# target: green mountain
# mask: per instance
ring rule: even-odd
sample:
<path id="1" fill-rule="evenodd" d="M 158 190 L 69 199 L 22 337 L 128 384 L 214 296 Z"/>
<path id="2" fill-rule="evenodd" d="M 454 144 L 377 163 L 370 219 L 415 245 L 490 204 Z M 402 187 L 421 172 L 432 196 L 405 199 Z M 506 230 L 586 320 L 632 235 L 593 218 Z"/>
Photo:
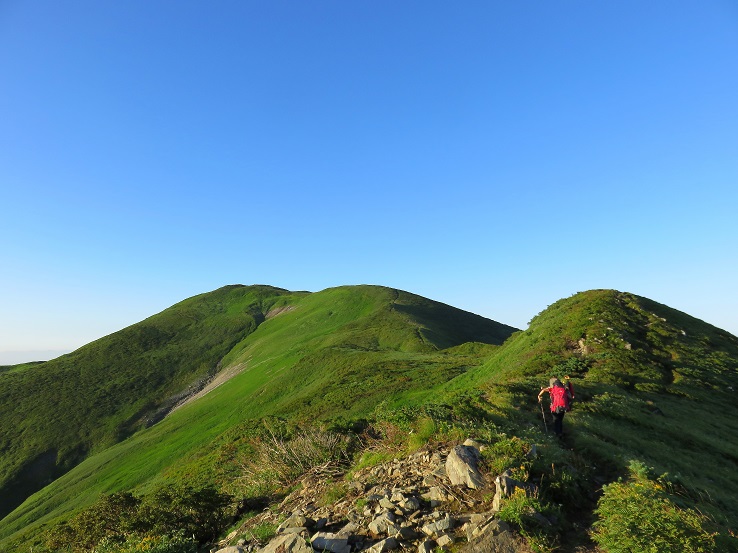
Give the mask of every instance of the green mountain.
<path id="1" fill-rule="evenodd" d="M 602 484 L 626 477 L 633 460 L 664 476 L 680 507 L 704 513 L 725 540 L 738 522 L 738 447 L 734 440 L 738 412 L 732 398 L 738 382 L 738 337 L 646 298 L 610 290 L 588 291 L 557 302 L 534 318 L 525 332 L 406 292 L 374 286 L 339 287 L 316 293 L 291 292 L 266 286 L 231 286 L 186 300 L 159 314 L 51 362 L 0 368 L 0 507 L 7 516 L 0 522 L 0 550 L 25 551 L 48 529 L 113 492 L 133 492 L 147 498 L 169 484 L 208 485 L 246 499 L 257 491 L 235 485 L 263 442 L 264 427 L 293 435 L 299 428 L 320 427 L 346 436 L 381 428 L 379 441 L 391 450 L 397 440 L 448 440 L 463 433 L 475 433 L 493 443 L 534 443 L 555 462 L 529 468 L 550 503 L 565 504 L 558 516 L 563 534 L 573 535 L 569 524 L 591 523 Z M 556 443 L 545 433 L 536 394 L 552 374 L 570 374 L 576 389 L 575 406 L 565 419 L 566 443 Z M 564 548 L 588 543 L 585 537 L 557 543 Z M 354 446 L 355 462 L 365 462 L 367 452 Z M 562 492 L 565 477 L 577 493 Z"/>
<path id="2" fill-rule="evenodd" d="M 249 391 L 258 382 L 264 386 L 257 400 L 250 400 L 251 413 L 271 411 L 298 412 L 303 418 L 325 411 L 357 411 L 357 401 L 370 406 L 374 390 L 388 389 L 401 374 L 411 374 L 396 390 L 410 389 L 414 380 L 433 376 L 446 379 L 457 373 L 452 363 L 438 362 L 420 375 L 412 374 L 423 354 L 469 341 L 501 344 L 515 329 L 405 292 L 376 287 L 336 288 L 314 294 L 294 293 L 266 286 L 230 286 L 182 302 L 146 320 L 47 363 L 11 367 L 0 373 L 0 418 L 3 422 L 0 438 L 0 516 L 9 513 L 31 494 L 69 470 L 88 456 L 100 452 L 159 420 L 174 404 L 201 388 L 221 369 L 238 367 L 249 375 L 244 383 Z M 345 390 L 345 379 L 349 379 L 354 389 Z M 378 389 L 374 380 L 387 379 Z M 242 416 L 235 413 L 233 421 L 238 422 Z M 375 373 L 364 378 L 366 370 Z"/>

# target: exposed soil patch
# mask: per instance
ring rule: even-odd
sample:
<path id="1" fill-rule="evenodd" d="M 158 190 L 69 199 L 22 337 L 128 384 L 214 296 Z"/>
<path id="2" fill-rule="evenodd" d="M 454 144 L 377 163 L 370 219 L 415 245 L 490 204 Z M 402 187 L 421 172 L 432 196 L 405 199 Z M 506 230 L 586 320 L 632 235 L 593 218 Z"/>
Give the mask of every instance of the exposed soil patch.
<path id="1" fill-rule="evenodd" d="M 220 372 L 201 389 L 194 393 L 189 395 L 177 403 L 167 414 L 174 412 L 179 408 L 195 400 L 204 396 L 208 393 L 242 372 L 246 367 L 246 363 L 240 363 L 228 367 Z"/>
<path id="2" fill-rule="evenodd" d="M 286 306 L 283 306 L 275 308 L 269 311 L 266 315 L 266 319 L 269 319 L 286 312 L 288 312 L 293 310 L 297 307 L 290 305 Z"/>

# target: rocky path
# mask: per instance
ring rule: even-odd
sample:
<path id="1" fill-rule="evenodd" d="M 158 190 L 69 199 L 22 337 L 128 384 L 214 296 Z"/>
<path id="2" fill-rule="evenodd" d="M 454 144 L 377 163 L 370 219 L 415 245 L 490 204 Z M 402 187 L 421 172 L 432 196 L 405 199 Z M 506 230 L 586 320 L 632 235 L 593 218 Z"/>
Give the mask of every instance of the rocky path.
<path id="1" fill-rule="evenodd" d="M 477 465 L 481 445 L 468 441 L 463 445 L 434 450 L 422 450 L 402 459 L 398 459 L 354 472 L 350 481 L 344 477 L 332 478 L 315 471 L 304 476 L 299 483 L 298 489 L 285 498 L 277 509 L 269 509 L 250 519 L 239 529 L 222 542 L 218 553 L 313 553 L 317 552 L 346 553 L 361 552 L 376 553 L 397 550 L 425 553 L 452 548 L 467 553 L 510 553 L 531 551 L 507 524 L 494 516 L 501 498 L 521 484 L 504 475 L 491 479 L 481 473 Z M 250 529 L 266 523 L 278 525 L 277 534 L 267 545 L 252 539 Z M 334 501 L 326 501 L 333 496 L 340 496 Z"/>

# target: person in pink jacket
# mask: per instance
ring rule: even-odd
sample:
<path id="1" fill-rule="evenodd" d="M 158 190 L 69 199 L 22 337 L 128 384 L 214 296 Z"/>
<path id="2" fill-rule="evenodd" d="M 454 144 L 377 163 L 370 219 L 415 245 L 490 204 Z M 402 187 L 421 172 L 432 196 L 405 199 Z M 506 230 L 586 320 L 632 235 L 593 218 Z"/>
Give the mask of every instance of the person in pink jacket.
<path id="1" fill-rule="evenodd" d="M 563 419 L 566 412 L 570 411 L 571 407 L 571 403 L 574 398 L 574 390 L 568 376 L 565 376 L 566 386 L 556 377 L 551 377 L 548 388 L 542 387 L 538 395 L 539 404 L 542 400 L 544 392 L 548 392 L 551 400 L 550 408 L 554 421 L 554 432 L 560 439 L 563 435 Z"/>

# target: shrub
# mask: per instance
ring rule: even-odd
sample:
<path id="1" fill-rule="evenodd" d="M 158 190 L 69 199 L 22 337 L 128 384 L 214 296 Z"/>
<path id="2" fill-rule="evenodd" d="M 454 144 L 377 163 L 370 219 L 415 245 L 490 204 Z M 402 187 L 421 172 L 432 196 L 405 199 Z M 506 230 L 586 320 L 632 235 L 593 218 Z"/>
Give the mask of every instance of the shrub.
<path id="1" fill-rule="evenodd" d="M 203 543 L 217 536 L 229 516 L 231 497 L 209 487 L 202 488 L 166 486 L 140 499 L 126 492 L 103 496 L 97 503 L 81 511 L 69 520 L 51 529 L 46 536 L 46 545 L 53 550 L 85 551 L 104 546 L 101 552 L 154 551 L 158 553 L 186 553 L 191 543 Z M 191 541 L 180 537 L 192 536 Z"/>
<path id="2" fill-rule="evenodd" d="M 537 552 L 546 552 L 554 550 L 557 542 L 556 529 L 543 513 L 551 511 L 551 507 L 542 503 L 536 494 L 530 494 L 521 488 L 516 488 L 509 498 L 504 500 L 497 515 L 499 519 L 512 524 L 519 528 L 520 532 L 526 539 L 533 550 Z"/>
<path id="3" fill-rule="evenodd" d="M 336 466 L 344 465 L 348 463 L 353 445 L 351 437 L 337 433 L 314 428 L 298 429 L 290 434 L 283 428 L 267 426 L 262 436 L 256 439 L 253 445 L 254 451 L 250 458 L 242 464 L 245 493 L 251 496 L 267 496 L 275 492 L 279 487 L 288 485 L 301 475 L 311 470 L 320 470 L 329 474 L 333 473 Z"/>
<path id="4" fill-rule="evenodd" d="M 647 467 L 637 461 L 630 461 L 630 479 L 606 485 L 595 512 L 599 518 L 594 525 L 593 540 L 609 553 L 669 553 L 676 551 L 687 553 L 706 553 L 715 551 L 715 537 L 706 529 L 707 523 L 706 517 L 695 510 L 678 506 L 675 497 L 668 492 L 664 480 L 650 480 Z"/>
<path id="5" fill-rule="evenodd" d="M 121 543 L 106 538 L 95 548 L 94 553 L 197 553 L 197 542 L 191 538 L 186 538 L 180 535 L 175 536 L 138 537 L 132 536 Z"/>

